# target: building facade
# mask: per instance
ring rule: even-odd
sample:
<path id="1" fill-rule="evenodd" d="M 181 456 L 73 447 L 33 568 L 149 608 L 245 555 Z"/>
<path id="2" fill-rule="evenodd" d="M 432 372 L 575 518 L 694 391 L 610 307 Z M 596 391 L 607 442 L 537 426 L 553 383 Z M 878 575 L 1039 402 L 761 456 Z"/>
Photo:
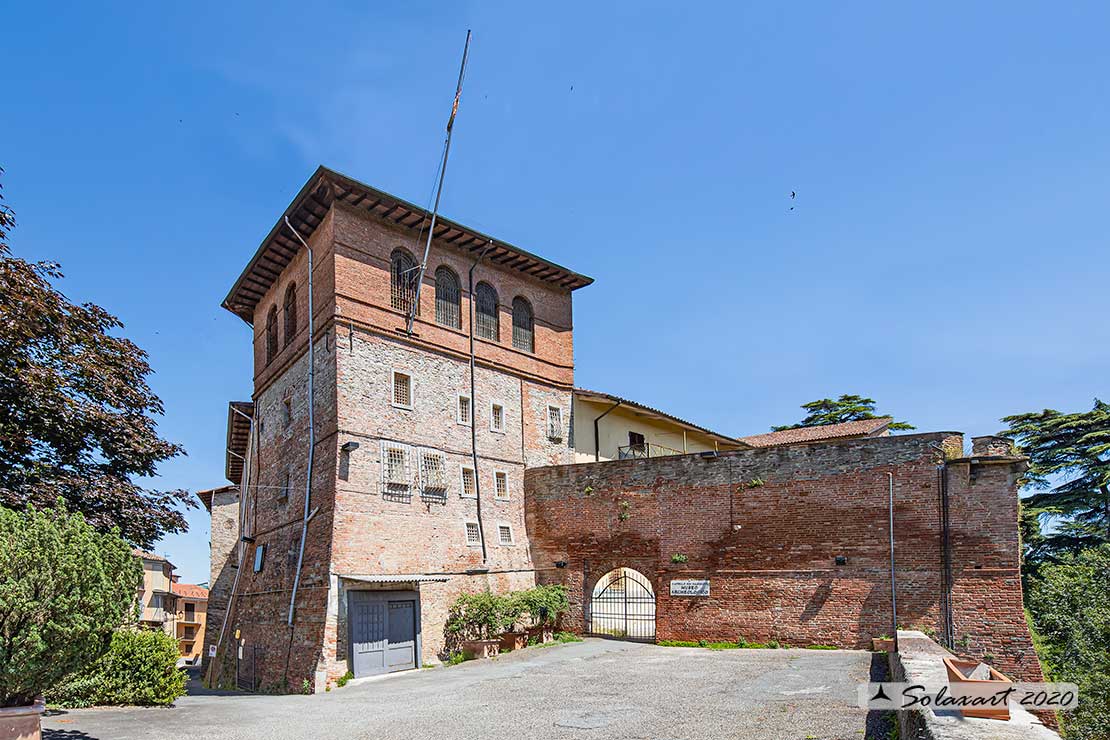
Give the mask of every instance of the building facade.
<path id="1" fill-rule="evenodd" d="M 140 605 L 139 622 L 141 627 L 161 630 L 171 635 L 175 634 L 176 596 L 172 590 L 174 574 L 174 565 L 164 557 L 135 549 L 134 554 L 141 560 L 143 571 L 143 579 L 137 596 Z"/>
<path id="2" fill-rule="evenodd" d="M 189 665 L 198 665 L 201 660 L 205 638 L 207 618 L 208 589 L 196 584 L 188 584 L 176 582 L 171 585 L 176 598 L 176 610 L 174 622 L 175 636 L 177 640 L 182 661 Z"/>

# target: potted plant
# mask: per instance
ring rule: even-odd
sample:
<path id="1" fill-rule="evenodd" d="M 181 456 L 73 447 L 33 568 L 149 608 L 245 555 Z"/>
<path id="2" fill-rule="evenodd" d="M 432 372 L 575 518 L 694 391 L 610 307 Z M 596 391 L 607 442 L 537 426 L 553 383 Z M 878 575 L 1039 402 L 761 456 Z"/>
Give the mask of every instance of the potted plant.
<path id="1" fill-rule="evenodd" d="M 895 640 L 889 636 L 885 634 L 879 637 L 872 638 L 872 649 L 876 652 L 893 652 L 895 649 Z"/>
<path id="2" fill-rule="evenodd" d="M 108 647 L 114 631 L 133 613 L 136 591 L 141 581 L 141 569 L 129 546 L 116 533 L 100 534 L 79 515 L 67 512 L 60 504 L 56 509 L 17 511 L 0 507 L 0 626 L 0 635 L 9 647 L 0 656 L 0 737 L 39 740 L 43 693 L 99 657 Z"/>
<path id="3" fill-rule="evenodd" d="M 517 629 L 527 608 L 527 604 L 525 596 L 528 592 L 524 592 L 514 592 L 502 597 L 503 621 L 505 631 L 500 637 L 499 649 L 503 651 L 510 651 L 527 647 L 529 635 L 525 629 Z"/>
<path id="4" fill-rule="evenodd" d="M 505 598 L 488 592 L 472 594 L 464 594 L 458 597 L 451 609 L 446 628 L 448 633 L 457 637 L 460 641 L 463 654 L 469 659 L 491 657 L 499 654 L 500 644 L 499 637 L 506 627 L 506 609 Z"/>
<path id="5" fill-rule="evenodd" d="M 560 618 L 569 608 L 569 600 L 565 586 L 556 584 L 538 586 L 523 593 L 524 610 L 529 614 L 530 625 L 527 632 L 529 639 L 544 643 L 552 642 L 554 634 L 554 628 Z"/>
<path id="6" fill-rule="evenodd" d="M 970 699 L 992 696 L 1012 684 L 1011 680 L 987 664 L 972 660 L 965 660 L 945 656 L 943 659 L 948 677 L 950 694 L 957 699 L 963 698 Z M 1007 703 L 1003 701 L 1000 706 L 991 705 L 959 707 L 964 717 L 970 717 L 1009 720 L 1010 712 Z"/>

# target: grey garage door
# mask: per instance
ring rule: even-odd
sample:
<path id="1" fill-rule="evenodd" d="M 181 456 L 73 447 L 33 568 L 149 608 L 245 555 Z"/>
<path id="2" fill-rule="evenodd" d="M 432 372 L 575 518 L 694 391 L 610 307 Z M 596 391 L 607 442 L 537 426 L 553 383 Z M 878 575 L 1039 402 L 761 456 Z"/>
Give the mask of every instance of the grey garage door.
<path id="1" fill-rule="evenodd" d="M 415 668 L 417 659 L 417 595 L 413 592 L 353 591 L 348 592 L 348 619 L 350 634 L 352 673 L 357 677 Z"/>

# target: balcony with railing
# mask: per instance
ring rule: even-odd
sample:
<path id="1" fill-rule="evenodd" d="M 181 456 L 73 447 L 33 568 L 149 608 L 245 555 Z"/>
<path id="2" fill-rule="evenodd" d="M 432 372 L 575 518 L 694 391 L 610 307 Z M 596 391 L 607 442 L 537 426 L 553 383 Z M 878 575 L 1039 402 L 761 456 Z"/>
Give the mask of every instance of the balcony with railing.
<path id="1" fill-rule="evenodd" d="M 683 452 L 667 447 L 653 443 L 645 442 L 644 443 L 634 444 L 618 447 L 618 458 L 622 459 L 649 458 L 684 454 Z"/>

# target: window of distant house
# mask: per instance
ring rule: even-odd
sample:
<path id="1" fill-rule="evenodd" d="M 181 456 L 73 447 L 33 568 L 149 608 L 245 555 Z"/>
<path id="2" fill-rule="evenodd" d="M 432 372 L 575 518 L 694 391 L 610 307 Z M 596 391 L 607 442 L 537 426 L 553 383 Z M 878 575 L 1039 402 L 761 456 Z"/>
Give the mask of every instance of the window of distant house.
<path id="1" fill-rule="evenodd" d="M 296 284 L 292 282 L 286 291 L 284 301 L 284 338 L 285 346 L 289 346 L 292 342 L 297 332 L 297 311 Z"/>
<path id="2" fill-rule="evenodd" d="M 471 423 L 471 399 L 467 396 L 463 395 L 459 395 L 457 399 L 457 421 L 459 424 L 468 425 Z"/>
<path id="3" fill-rule="evenodd" d="M 184 620 L 190 622 L 195 621 L 195 604 L 191 603 L 186 603 L 184 607 Z M 188 635 L 188 629 L 187 632 Z"/>
<path id="4" fill-rule="evenodd" d="M 272 306 L 268 312 L 265 333 L 266 359 L 267 364 L 273 360 L 278 351 L 278 314 L 276 306 Z"/>
<path id="5" fill-rule="evenodd" d="M 475 290 L 476 333 L 478 337 L 498 341 L 499 336 L 498 297 L 496 291 L 492 286 L 484 282 L 480 282 Z"/>
<path id="6" fill-rule="evenodd" d="M 468 467 L 461 468 L 461 477 L 460 496 L 473 499 L 476 495 L 476 480 L 474 470 Z"/>
<path id="7" fill-rule="evenodd" d="M 418 277 L 417 265 L 415 259 L 406 251 L 402 249 L 397 249 L 392 252 L 391 259 L 391 304 L 393 308 L 407 313 L 411 310 L 413 301 L 415 297 L 416 281 Z"/>
<path id="8" fill-rule="evenodd" d="M 490 428 L 492 432 L 504 432 L 504 410 L 503 405 L 496 403 L 491 404 L 490 421 Z"/>
<path id="9" fill-rule="evenodd" d="M 547 435 L 550 440 L 558 440 L 562 439 L 563 432 L 561 410 L 559 407 L 551 406 L 548 409 L 548 424 Z"/>
<path id="10" fill-rule="evenodd" d="M 529 352 L 534 352 L 534 317 L 531 305 L 525 298 L 519 296 L 514 298 L 512 306 L 513 326 L 513 347 Z"/>
<path id="11" fill-rule="evenodd" d="M 499 543 L 502 545 L 513 545 L 513 540 L 512 529 L 510 525 L 504 524 L 500 524 L 498 528 Z"/>
<path id="12" fill-rule="evenodd" d="M 477 522 L 466 522 L 465 525 L 466 539 L 467 545 L 474 546 L 481 544 L 481 535 L 479 526 Z"/>
<path id="13" fill-rule="evenodd" d="M 461 328 L 460 294 L 461 294 L 459 278 L 453 270 L 446 266 L 440 266 L 435 272 L 435 300 L 436 322 L 441 325 L 457 329 Z"/>
<path id="14" fill-rule="evenodd" d="M 494 473 L 495 493 L 496 498 L 503 499 L 507 499 L 509 495 L 508 493 L 507 474 L 501 470 Z"/>
<path id="15" fill-rule="evenodd" d="M 402 408 L 411 409 L 413 405 L 412 379 L 410 375 L 400 372 L 394 371 L 392 377 L 392 405 Z"/>

